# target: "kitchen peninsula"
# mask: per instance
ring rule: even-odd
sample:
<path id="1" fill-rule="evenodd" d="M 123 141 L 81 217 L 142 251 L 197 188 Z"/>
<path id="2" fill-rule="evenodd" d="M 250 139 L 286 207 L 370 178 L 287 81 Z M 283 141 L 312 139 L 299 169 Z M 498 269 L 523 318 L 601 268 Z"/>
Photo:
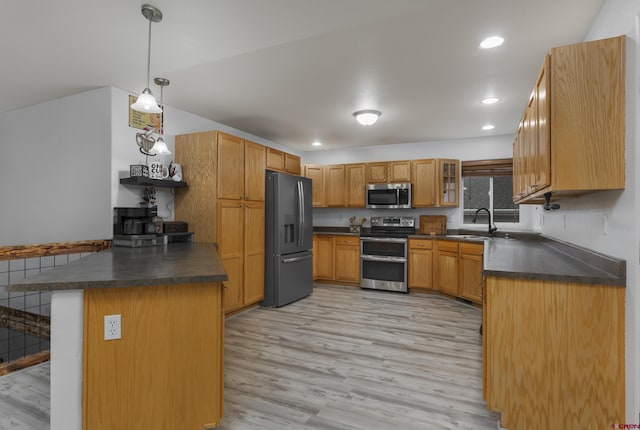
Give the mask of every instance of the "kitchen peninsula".
<path id="1" fill-rule="evenodd" d="M 212 244 L 176 243 L 168 245 L 137 248 L 111 248 L 8 286 L 10 291 L 52 291 L 51 398 L 51 430 L 167 428 L 212 428 L 219 425 L 223 412 L 223 340 L 222 283 L 227 277 L 218 258 L 216 246 Z M 104 316 L 120 315 L 121 339 L 105 340 Z"/>

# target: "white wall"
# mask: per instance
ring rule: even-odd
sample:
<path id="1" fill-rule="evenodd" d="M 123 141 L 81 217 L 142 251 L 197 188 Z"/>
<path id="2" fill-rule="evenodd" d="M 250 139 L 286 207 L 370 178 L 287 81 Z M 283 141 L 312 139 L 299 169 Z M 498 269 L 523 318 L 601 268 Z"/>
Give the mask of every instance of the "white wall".
<path id="1" fill-rule="evenodd" d="M 110 98 L 108 89 L 103 88 L 21 109 L 0 114 L 0 245 L 14 245 L 95 239 L 103 239 L 111 236 L 111 218 L 109 180 L 111 167 Z"/>
<path id="2" fill-rule="evenodd" d="M 314 151 L 305 152 L 302 156 L 302 162 L 309 164 L 336 164 L 360 162 L 387 161 L 432 158 L 451 158 L 465 160 L 512 158 L 512 151 L 513 135 L 498 136 L 431 142 L 413 143 L 352 148 L 347 148 L 340 150 Z M 419 217 L 419 215 L 447 215 L 447 229 L 453 229 L 461 227 L 462 221 L 462 208 L 427 208 L 408 210 L 387 210 L 387 211 L 351 208 L 315 208 L 313 217 L 315 226 L 348 226 L 350 216 L 364 217 L 368 219 L 372 216 L 397 215 Z M 517 228 L 509 227 L 509 230 L 521 229 L 535 230 L 537 226 L 539 206 L 522 205 L 521 210 L 521 225 Z M 485 229 L 486 225 L 478 225 L 476 229 Z"/>
<path id="3" fill-rule="evenodd" d="M 545 234 L 607 254 L 625 259 L 627 263 L 626 314 L 626 406 L 628 423 L 638 423 L 640 410 L 640 296 L 637 291 L 638 284 L 640 231 L 640 188 L 637 184 L 639 179 L 640 155 L 638 148 L 640 136 L 636 119 L 640 104 L 640 99 L 637 95 L 640 88 L 640 74 L 636 66 L 638 58 L 638 29 L 635 16 L 640 12 L 640 0 L 606 0 L 584 41 L 593 40 L 626 34 L 630 36 L 627 48 L 627 79 L 626 100 L 627 104 L 626 151 L 626 189 L 622 191 L 601 192 L 581 197 L 559 201 L 561 209 L 554 212 L 544 212 L 541 230 Z"/>

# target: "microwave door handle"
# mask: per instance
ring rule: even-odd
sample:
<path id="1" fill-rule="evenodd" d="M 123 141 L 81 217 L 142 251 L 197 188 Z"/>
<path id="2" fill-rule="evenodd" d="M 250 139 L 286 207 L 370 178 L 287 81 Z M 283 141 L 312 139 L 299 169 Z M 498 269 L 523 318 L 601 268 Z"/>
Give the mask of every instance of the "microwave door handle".
<path id="1" fill-rule="evenodd" d="M 298 238 L 298 247 L 302 247 L 303 243 L 304 219 L 304 193 L 302 181 L 297 181 L 298 201 L 298 233 L 299 231 Z"/>

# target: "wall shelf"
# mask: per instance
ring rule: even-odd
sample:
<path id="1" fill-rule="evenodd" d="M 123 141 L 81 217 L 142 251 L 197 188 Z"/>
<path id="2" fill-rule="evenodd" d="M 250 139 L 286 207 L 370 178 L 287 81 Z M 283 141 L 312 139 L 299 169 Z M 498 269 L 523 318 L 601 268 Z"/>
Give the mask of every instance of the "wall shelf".
<path id="1" fill-rule="evenodd" d="M 140 177 L 134 177 L 120 178 L 120 184 L 130 185 L 147 186 L 163 187 L 168 188 L 173 188 L 188 187 L 187 183 L 183 181 L 163 180 L 157 179 L 153 179 L 146 177 L 138 176 Z"/>

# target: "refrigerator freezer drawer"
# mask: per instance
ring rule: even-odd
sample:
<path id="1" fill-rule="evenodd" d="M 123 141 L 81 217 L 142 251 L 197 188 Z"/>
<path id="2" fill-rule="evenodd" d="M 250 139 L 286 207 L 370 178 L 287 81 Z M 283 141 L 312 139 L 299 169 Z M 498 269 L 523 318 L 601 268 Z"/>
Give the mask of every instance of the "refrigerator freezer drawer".
<path id="1" fill-rule="evenodd" d="M 280 307 L 301 299 L 311 294 L 313 286 L 312 271 L 313 255 L 311 251 L 304 251 L 304 252 L 282 256 L 273 256 L 270 260 L 266 269 L 267 275 L 265 281 L 265 298 L 261 305 L 268 307 Z"/>

